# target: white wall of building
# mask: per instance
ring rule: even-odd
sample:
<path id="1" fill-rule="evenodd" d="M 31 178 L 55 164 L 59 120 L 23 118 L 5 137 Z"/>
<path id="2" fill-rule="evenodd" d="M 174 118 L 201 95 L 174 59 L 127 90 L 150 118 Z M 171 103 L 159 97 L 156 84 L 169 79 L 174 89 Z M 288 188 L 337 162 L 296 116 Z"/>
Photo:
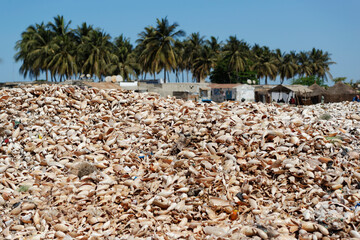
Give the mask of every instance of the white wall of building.
<path id="1" fill-rule="evenodd" d="M 250 85 L 244 84 L 236 87 L 236 101 L 241 101 L 242 97 L 243 99 L 244 97 L 245 101 L 249 101 L 251 102 L 255 101 L 255 87 L 254 87 Z"/>

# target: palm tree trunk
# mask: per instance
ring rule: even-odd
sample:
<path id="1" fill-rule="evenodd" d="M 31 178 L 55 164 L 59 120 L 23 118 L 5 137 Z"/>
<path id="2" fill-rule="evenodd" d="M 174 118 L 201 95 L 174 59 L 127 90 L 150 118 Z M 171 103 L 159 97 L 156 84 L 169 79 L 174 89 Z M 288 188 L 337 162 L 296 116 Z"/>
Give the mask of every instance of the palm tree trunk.
<path id="1" fill-rule="evenodd" d="M 168 73 L 167 71 L 167 78 L 169 82 L 170 80 L 169 71 Z"/>
<path id="2" fill-rule="evenodd" d="M 267 76 L 265 76 L 265 85 L 269 84 L 267 82 Z"/>
<path id="3" fill-rule="evenodd" d="M 46 70 L 46 82 L 48 82 L 48 70 Z"/>
<path id="4" fill-rule="evenodd" d="M 164 68 L 164 83 L 166 83 L 166 70 Z"/>
<path id="5" fill-rule="evenodd" d="M 182 71 L 182 82 L 184 82 L 184 71 Z"/>

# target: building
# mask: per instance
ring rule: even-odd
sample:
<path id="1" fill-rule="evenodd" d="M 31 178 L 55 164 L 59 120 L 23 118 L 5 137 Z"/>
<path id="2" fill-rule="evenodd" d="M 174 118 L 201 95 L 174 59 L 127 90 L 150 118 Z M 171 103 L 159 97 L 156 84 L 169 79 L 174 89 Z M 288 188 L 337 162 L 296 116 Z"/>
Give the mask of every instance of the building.
<path id="1" fill-rule="evenodd" d="M 271 96 L 269 92 L 269 90 L 275 87 L 277 85 L 254 85 L 255 91 L 255 100 L 256 102 L 271 103 Z"/>
<path id="2" fill-rule="evenodd" d="M 221 102 L 230 100 L 233 101 L 254 101 L 255 99 L 255 87 L 251 85 L 243 84 L 208 84 L 211 89 L 211 100 L 217 102 Z"/>
<path id="3" fill-rule="evenodd" d="M 333 86 L 329 88 L 326 92 L 327 93 L 325 96 L 325 102 L 337 102 L 348 101 L 352 101 L 353 97 L 357 95 L 359 93 L 350 86 L 342 82 L 338 82 Z"/>
<path id="4" fill-rule="evenodd" d="M 326 89 L 322 87 L 315 83 L 308 87 L 313 91 L 309 95 L 313 104 L 321 103 L 322 101 L 323 98 L 324 100 L 327 93 Z"/>
<path id="5" fill-rule="evenodd" d="M 276 102 L 280 102 L 289 103 L 291 98 L 295 99 L 296 104 L 307 105 L 311 104 L 311 102 L 310 95 L 313 91 L 306 86 L 302 85 L 278 85 L 269 90 L 269 92 L 271 97 L 271 101 Z"/>

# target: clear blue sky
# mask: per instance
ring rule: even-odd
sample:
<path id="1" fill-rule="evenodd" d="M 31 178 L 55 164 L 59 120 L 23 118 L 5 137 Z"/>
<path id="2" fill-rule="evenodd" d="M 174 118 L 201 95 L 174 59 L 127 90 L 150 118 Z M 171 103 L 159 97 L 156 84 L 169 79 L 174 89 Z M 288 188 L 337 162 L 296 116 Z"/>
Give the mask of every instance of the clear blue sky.
<path id="1" fill-rule="evenodd" d="M 177 22 L 187 35 L 197 31 L 206 37 L 215 36 L 224 41 L 232 34 L 252 45 L 256 43 L 268 46 L 272 49 L 280 48 L 283 52 L 309 50 L 314 47 L 331 53 L 332 60 L 338 63 L 331 66 L 331 72 L 334 77 L 346 77 L 350 80 L 360 80 L 360 18 L 358 14 L 360 7 L 360 0 L 230 0 L 226 1 L 204 0 L 185 0 L 177 1 L 165 0 L 157 1 L 141 0 L 125 1 L 105 0 L 101 1 L 89 0 L 63 0 L 59 1 L 51 0 L 1 0 L 0 21 L 0 57 L 2 61 L 0 65 L 0 82 L 11 81 L 24 81 L 24 79 L 18 72 L 20 64 L 15 62 L 13 57 L 15 53 L 14 47 L 22 32 L 31 24 L 52 21 L 56 15 L 63 15 L 67 21 L 71 20 L 73 29 L 84 22 L 100 28 L 110 34 L 113 38 L 123 34 L 130 39 L 133 44 L 138 35 L 146 26 L 155 25 L 156 18 L 162 18 L 167 16 L 170 22 Z"/>

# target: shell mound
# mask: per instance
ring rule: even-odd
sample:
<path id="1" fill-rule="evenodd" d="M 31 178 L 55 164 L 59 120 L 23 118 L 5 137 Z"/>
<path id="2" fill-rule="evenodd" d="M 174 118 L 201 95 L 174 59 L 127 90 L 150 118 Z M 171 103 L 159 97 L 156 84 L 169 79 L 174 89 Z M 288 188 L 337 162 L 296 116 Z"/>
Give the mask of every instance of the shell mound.
<path id="1" fill-rule="evenodd" d="M 272 104 L 227 102 L 220 104 L 206 104 L 160 97 L 156 94 L 134 93 L 121 90 L 106 90 L 69 86 L 41 86 L 0 90 L 0 213 L 0 239 L 50 239 L 54 238 L 75 239 L 143 239 L 151 237 L 158 239 L 244 239 L 248 238 L 267 239 L 334 239 L 359 237 L 360 183 L 359 138 L 360 108 L 358 103 L 348 102 L 300 107 Z"/>

